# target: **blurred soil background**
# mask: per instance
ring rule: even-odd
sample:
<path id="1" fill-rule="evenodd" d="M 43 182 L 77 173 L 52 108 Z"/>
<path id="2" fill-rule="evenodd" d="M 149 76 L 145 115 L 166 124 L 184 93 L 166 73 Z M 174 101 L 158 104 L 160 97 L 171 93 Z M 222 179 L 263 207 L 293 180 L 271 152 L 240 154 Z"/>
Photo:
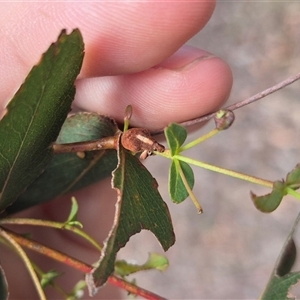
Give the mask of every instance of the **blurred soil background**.
<path id="1" fill-rule="evenodd" d="M 280 250 L 300 209 L 300 203 L 289 197 L 285 198 L 281 206 L 273 214 L 264 214 L 256 210 L 249 196 L 250 190 L 258 194 L 266 193 L 270 190 L 252 184 L 198 168 L 194 168 L 196 181 L 194 191 L 204 208 L 204 214 L 198 215 L 190 199 L 179 205 L 172 204 L 168 195 L 167 181 L 169 162 L 162 158 L 148 159 L 146 165 L 158 182 L 161 193 L 168 205 L 173 219 L 177 242 L 166 254 L 170 262 L 170 267 L 163 273 L 151 271 L 135 275 L 138 285 L 169 299 L 257 299 L 266 285 Z M 264 2 L 250 1 L 230 2 L 219 0 L 213 17 L 203 30 L 187 44 L 209 51 L 225 60 L 233 69 L 234 83 L 228 105 L 242 100 L 278 83 L 300 71 L 300 2 L 270 1 Z M 220 166 L 271 180 L 282 179 L 300 160 L 300 81 L 255 103 L 235 111 L 236 121 L 232 127 L 200 145 L 187 154 L 194 158 Z M 133 260 L 141 264 L 147 260 L 148 252 L 164 253 L 150 232 L 143 232 L 131 238 L 126 248 L 120 252 L 119 258 Z M 190 136 L 189 141 L 214 127 L 210 124 Z"/>

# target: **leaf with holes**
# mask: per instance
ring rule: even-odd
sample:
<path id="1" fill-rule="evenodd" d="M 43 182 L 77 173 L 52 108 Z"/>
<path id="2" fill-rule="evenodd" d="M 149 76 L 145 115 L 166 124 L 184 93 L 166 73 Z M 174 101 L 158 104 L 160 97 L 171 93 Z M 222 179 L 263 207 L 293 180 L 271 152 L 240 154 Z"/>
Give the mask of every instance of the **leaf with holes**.
<path id="1" fill-rule="evenodd" d="M 118 151 L 119 161 L 117 169 L 113 173 L 113 188 L 117 190 L 118 195 L 114 223 L 112 228 L 106 241 L 99 261 L 91 273 L 86 276 L 90 294 L 94 294 L 96 287 L 103 285 L 114 270 L 116 255 L 120 248 L 124 247 L 131 236 L 139 232 L 143 229 L 150 230 L 156 237 L 165 251 L 174 244 L 175 240 L 171 218 L 167 206 L 161 197 L 157 189 L 157 182 L 139 160 L 139 159 L 120 146 Z"/>
<path id="2" fill-rule="evenodd" d="M 271 193 L 263 196 L 257 196 L 253 193 L 251 191 L 251 197 L 256 208 L 261 211 L 267 213 L 274 211 L 280 204 L 282 200 L 282 199 L 286 194 L 285 190 L 286 186 L 285 182 L 281 181 L 275 181 L 273 185 L 273 189 Z"/>
<path id="3" fill-rule="evenodd" d="M 291 287 L 292 287 L 300 281 L 300 272 L 291 272 L 290 274 L 291 269 L 294 264 L 296 257 L 296 247 L 293 238 L 294 233 L 298 224 L 300 220 L 300 213 L 294 223 L 292 229 L 287 238 L 275 265 L 269 281 L 260 299 L 263 300 L 268 300 L 295 299 L 295 297 L 291 295 L 290 291 Z"/>

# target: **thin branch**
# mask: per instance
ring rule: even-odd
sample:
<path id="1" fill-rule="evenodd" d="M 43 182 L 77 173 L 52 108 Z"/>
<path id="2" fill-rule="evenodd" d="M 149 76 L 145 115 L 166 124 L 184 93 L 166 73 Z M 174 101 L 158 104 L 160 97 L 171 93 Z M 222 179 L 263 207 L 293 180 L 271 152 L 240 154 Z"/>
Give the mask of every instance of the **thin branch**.
<path id="1" fill-rule="evenodd" d="M 25 252 L 16 240 L 10 233 L 9 231 L 0 227 L 0 236 L 2 236 L 5 240 L 9 242 L 9 243 L 16 251 L 20 256 L 24 263 L 33 281 L 38 294 L 40 299 L 42 300 L 46 300 L 46 297 L 42 288 L 38 277 L 28 257 Z"/>
<path id="2" fill-rule="evenodd" d="M 234 110 L 242 107 L 252 103 L 261 99 L 287 86 L 291 84 L 300 79 L 300 73 L 296 74 L 283 81 L 261 92 L 260 92 L 253 96 L 244 100 L 231 105 L 223 109 L 226 110 L 232 111 Z M 185 127 L 188 127 L 193 125 L 199 123 L 210 120 L 212 118 L 213 118 L 216 112 L 211 113 L 194 119 L 179 123 L 181 125 Z M 163 133 L 163 129 L 158 129 L 160 130 L 152 131 L 150 134 L 155 135 Z"/>
<path id="3" fill-rule="evenodd" d="M 108 282 L 114 285 L 124 289 L 130 293 L 136 295 L 137 295 L 149 300 L 165 300 L 167 299 L 160 296 L 149 291 L 139 287 L 128 282 L 115 276 L 110 276 L 108 280 Z"/>
<path id="4" fill-rule="evenodd" d="M 5 228 L 5 232 L 10 236 L 19 244 L 29 249 L 39 253 L 47 256 L 55 260 L 63 263 L 69 266 L 79 270 L 82 272 L 87 273 L 91 271 L 92 267 L 89 265 L 74 258 L 63 253 L 59 251 L 46 246 L 33 240 L 26 237 L 13 232 Z"/>
<path id="5" fill-rule="evenodd" d="M 52 146 L 54 153 L 57 154 L 63 153 L 78 152 L 93 151 L 100 150 L 113 149 L 117 149 L 118 139 L 118 135 L 107 137 L 97 140 L 80 142 L 64 144 L 58 144 L 54 143 Z"/>
<path id="6" fill-rule="evenodd" d="M 234 104 L 227 107 L 226 110 L 228 110 L 232 111 L 246 105 L 250 104 L 267 96 L 291 84 L 300 79 L 300 73 L 299 73 L 295 75 L 265 90 L 249 98 L 244 100 L 245 101 L 238 102 Z"/>
<path id="7" fill-rule="evenodd" d="M 94 268 L 87 264 L 63 253 L 59 251 L 48 247 L 28 238 L 13 232 L 5 228 L 1 230 L 3 231 L 16 242 L 21 245 L 26 247 L 31 250 L 47 256 L 53 259 L 63 263 L 80 271 L 84 273 L 90 273 Z M 143 297 L 149 300 L 167 300 L 162 297 L 144 289 L 139 287 L 124 280 L 113 275 L 108 278 L 109 283 L 126 290 L 130 293 Z"/>
<path id="8" fill-rule="evenodd" d="M 0 219 L 0 226 L 1 224 L 5 225 L 9 224 L 18 225 L 25 225 L 40 226 L 54 228 L 59 229 L 63 229 L 71 231 L 85 239 L 90 243 L 97 249 L 100 251 L 102 250 L 102 246 L 94 239 L 88 235 L 82 230 L 76 226 L 67 224 L 63 222 L 59 222 L 44 220 L 39 219 L 23 218 L 2 218 L 4 219 Z"/>

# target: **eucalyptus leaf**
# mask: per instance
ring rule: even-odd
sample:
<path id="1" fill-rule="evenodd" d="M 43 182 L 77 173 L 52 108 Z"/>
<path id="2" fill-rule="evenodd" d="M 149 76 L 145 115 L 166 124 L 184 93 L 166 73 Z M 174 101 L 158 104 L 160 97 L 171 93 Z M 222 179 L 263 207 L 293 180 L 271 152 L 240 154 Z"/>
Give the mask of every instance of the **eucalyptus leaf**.
<path id="1" fill-rule="evenodd" d="M 76 153 L 55 154 L 46 171 L 22 194 L 12 206 L 8 208 L 8 212 L 12 213 L 52 199 L 68 192 L 77 190 L 96 182 L 111 175 L 111 172 L 117 167 L 117 155 L 116 150 L 103 150 L 86 153 L 84 158 L 80 158 Z M 118 132 L 118 128 L 115 122 L 108 117 L 102 116 L 95 113 L 78 113 L 67 118 L 61 129 L 57 142 L 61 144 L 99 139 L 103 137 L 112 136 Z"/>
<path id="2" fill-rule="evenodd" d="M 39 176 L 49 163 L 53 155 L 51 145 L 56 139 L 70 109 L 75 93 L 75 89 L 74 82 L 80 70 L 83 58 L 84 44 L 79 30 L 75 30 L 68 36 L 64 30 L 56 42 L 50 46 L 46 53 L 42 57 L 40 63 L 32 69 L 24 82 L 6 108 L 6 113 L 0 123 L 0 212 L 13 203 L 20 194 Z"/>
<path id="3" fill-rule="evenodd" d="M 87 274 L 86 278 L 90 294 L 93 295 L 98 287 L 105 283 L 114 270 L 116 255 L 120 248 L 124 247 L 130 237 L 144 229 L 150 230 L 156 237 L 165 251 L 175 243 L 175 237 L 170 215 L 167 206 L 161 197 L 157 189 L 158 185 L 156 181 L 149 172 L 138 159 L 129 152 L 120 146 L 118 151 L 119 161 L 117 169 L 113 173 L 113 186 L 117 191 L 118 195 L 114 223 L 109 235 L 104 244 L 100 259 L 96 266 L 90 274 Z"/>

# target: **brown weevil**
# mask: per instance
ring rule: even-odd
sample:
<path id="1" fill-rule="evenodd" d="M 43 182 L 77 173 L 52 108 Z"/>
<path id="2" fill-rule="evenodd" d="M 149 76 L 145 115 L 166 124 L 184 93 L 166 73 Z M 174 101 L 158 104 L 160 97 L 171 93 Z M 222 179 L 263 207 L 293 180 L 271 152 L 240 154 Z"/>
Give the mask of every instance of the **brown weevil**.
<path id="1" fill-rule="evenodd" d="M 163 152 L 165 151 L 165 147 L 157 142 L 151 135 L 150 131 L 148 129 L 140 128 L 131 128 L 124 132 L 121 137 L 121 142 L 124 148 L 131 151 L 135 153 L 142 152 L 140 156 L 141 160 L 146 158 L 150 155 L 152 155 L 153 151 Z"/>

